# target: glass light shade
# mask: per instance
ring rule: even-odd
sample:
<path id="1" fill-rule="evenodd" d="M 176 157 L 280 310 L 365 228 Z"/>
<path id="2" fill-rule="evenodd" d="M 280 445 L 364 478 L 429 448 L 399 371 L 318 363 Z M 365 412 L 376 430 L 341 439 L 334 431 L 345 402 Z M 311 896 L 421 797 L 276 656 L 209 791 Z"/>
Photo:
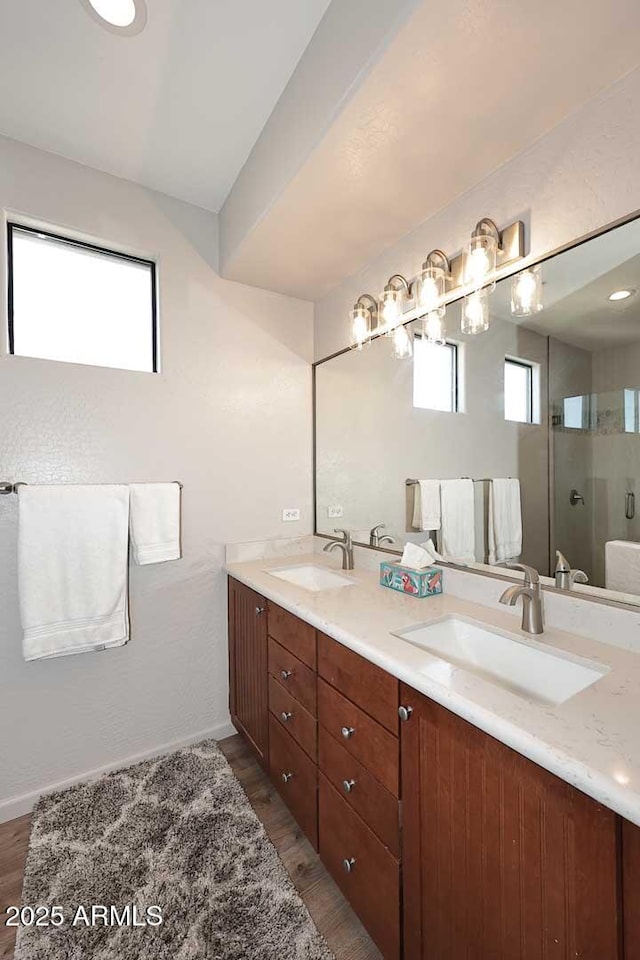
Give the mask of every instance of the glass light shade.
<path id="1" fill-rule="evenodd" d="M 497 243 L 495 237 L 489 234 L 479 234 L 470 238 L 465 265 L 465 282 L 471 285 L 476 290 L 486 285 L 496 268 L 497 258 Z M 492 291 L 495 287 L 495 279 L 491 285 Z"/>
<path id="2" fill-rule="evenodd" d="M 403 296 L 401 291 L 387 287 L 380 296 L 380 321 L 383 332 L 390 336 L 402 316 L 402 310 Z"/>
<path id="3" fill-rule="evenodd" d="M 444 307 L 442 304 L 445 292 L 445 273 L 442 267 L 430 266 L 423 269 L 418 284 L 418 302 L 420 307 L 429 312 L 440 310 L 444 313 Z"/>
<path id="4" fill-rule="evenodd" d="M 393 354 L 396 359 L 407 359 L 411 357 L 413 351 L 412 342 L 413 336 L 409 328 L 410 325 L 405 326 L 401 324 L 394 329 L 392 334 Z"/>
<path id="5" fill-rule="evenodd" d="M 422 326 L 423 338 L 429 342 L 443 345 L 446 341 L 446 334 L 443 314 L 436 310 L 429 312 L 424 318 Z"/>
<path id="6" fill-rule="evenodd" d="M 540 267 L 536 266 L 522 271 L 513 277 L 511 285 L 511 312 L 513 317 L 529 317 L 542 310 L 543 306 L 541 300 L 541 274 Z"/>
<path id="7" fill-rule="evenodd" d="M 364 344 L 370 340 L 371 334 L 371 312 L 368 308 L 361 304 L 356 304 L 350 312 L 350 329 L 351 345 L 353 349 L 361 350 Z"/>
<path id="8" fill-rule="evenodd" d="M 489 326 L 489 312 L 488 295 L 486 289 L 482 289 L 474 292 L 464 297 L 462 305 L 462 311 L 461 330 L 463 334 L 476 335 L 488 330 Z"/>

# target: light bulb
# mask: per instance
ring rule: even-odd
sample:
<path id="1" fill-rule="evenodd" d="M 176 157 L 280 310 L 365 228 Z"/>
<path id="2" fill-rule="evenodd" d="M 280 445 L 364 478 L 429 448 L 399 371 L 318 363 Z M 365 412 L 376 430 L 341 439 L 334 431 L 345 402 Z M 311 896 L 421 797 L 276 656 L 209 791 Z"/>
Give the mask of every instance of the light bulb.
<path id="1" fill-rule="evenodd" d="M 423 327 L 423 336 L 427 341 L 438 344 L 444 344 L 446 340 L 445 328 L 442 316 L 438 311 L 432 311 L 424 318 Z"/>
<path id="2" fill-rule="evenodd" d="M 396 359 L 406 359 L 411 357 L 412 353 L 412 347 L 411 336 L 406 326 L 402 325 L 398 325 L 393 332 L 393 354 Z"/>
<path id="3" fill-rule="evenodd" d="M 484 289 L 471 293 L 463 299 L 461 329 L 464 334 L 475 335 L 486 331 L 489 327 L 489 319 L 488 298 Z"/>
<path id="4" fill-rule="evenodd" d="M 513 278 L 511 288 L 511 312 L 514 317 L 527 317 L 539 312 L 542 308 L 540 296 L 541 280 L 539 267 L 533 267 L 519 273 Z"/>
<path id="5" fill-rule="evenodd" d="M 356 304 L 350 313 L 351 325 L 351 344 L 354 349 L 361 350 L 363 346 L 370 338 L 370 312 L 367 308 L 360 304 Z"/>
<path id="6" fill-rule="evenodd" d="M 475 289 L 485 285 L 495 270 L 497 259 L 497 242 L 494 236 L 489 234 L 478 234 L 471 237 L 468 248 L 465 266 L 465 281 Z M 495 281 L 492 281 L 492 290 L 495 286 Z"/>
<path id="7" fill-rule="evenodd" d="M 389 335 L 399 321 L 401 314 L 400 294 L 397 290 L 391 289 L 385 289 L 381 295 L 380 299 L 381 303 L 381 314 L 384 328 Z"/>
<path id="8" fill-rule="evenodd" d="M 444 296 L 445 290 L 445 273 L 443 269 L 439 267 L 428 266 L 423 268 L 419 282 L 419 293 L 418 298 L 421 308 L 428 312 L 441 308 L 441 302 Z"/>

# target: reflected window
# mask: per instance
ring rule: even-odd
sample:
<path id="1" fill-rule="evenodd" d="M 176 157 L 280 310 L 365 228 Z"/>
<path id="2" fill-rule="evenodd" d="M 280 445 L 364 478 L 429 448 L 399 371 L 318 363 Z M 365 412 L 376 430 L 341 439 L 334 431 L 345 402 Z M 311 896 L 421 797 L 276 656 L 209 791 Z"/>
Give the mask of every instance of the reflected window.
<path id="1" fill-rule="evenodd" d="M 587 410 L 587 400 L 586 396 L 564 397 L 563 404 L 563 424 L 565 428 L 574 429 L 585 429 L 588 427 Z"/>
<path id="2" fill-rule="evenodd" d="M 533 365 L 523 361 L 506 358 L 504 368 L 504 407 L 506 420 L 523 423 L 533 423 Z"/>
<path id="3" fill-rule="evenodd" d="M 157 372 L 156 302 L 156 268 L 153 262 L 27 227 L 10 223 L 8 227 L 8 288 L 9 352 L 14 355 L 145 372 Z"/>
<path id="4" fill-rule="evenodd" d="M 454 343 L 437 344 L 419 337 L 414 340 L 414 361 L 413 400 L 414 407 L 446 412 L 458 412 L 458 346 Z"/>

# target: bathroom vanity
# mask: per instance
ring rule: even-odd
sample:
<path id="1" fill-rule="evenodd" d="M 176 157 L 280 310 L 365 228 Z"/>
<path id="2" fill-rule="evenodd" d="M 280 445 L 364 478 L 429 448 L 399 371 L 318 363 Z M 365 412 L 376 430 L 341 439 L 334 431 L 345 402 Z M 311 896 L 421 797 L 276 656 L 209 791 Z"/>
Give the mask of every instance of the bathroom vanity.
<path id="1" fill-rule="evenodd" d="M 616 743 L 615 731 L 605 733 L 607 695 L 615 696 L 615 673 L 638 660 L 636 654 L 595 644 L 551 630 L 548 638 L 576 660 L 599 650 L 612 655 L 611 671 L 601 659 L 602 678 L 562 703 L 533 702 L 439 660 L 393 634 L 399 629 L 444 616 L 483 618 L 493 625 L 516 622 L 509 616 L 447 595 L 421 602 L 378 588 L 373 571 L 349 571 L 350 586 L 313 591 L 277 578 L 283 560 L 229 564 L 230 701 L 233 722 L 257 756 L 299 824 L 387 960 L 533 960 L 539 958 L 598 960 L 640 960 L 640 806 L 632 789 L 613 777 L 607 790 L 602 742 Z M 593 769 L 584 762 L 583 751 L 592 734 L 587 721 L 570 757 L 567 745 L 581 708 L 595 721 Z"/>

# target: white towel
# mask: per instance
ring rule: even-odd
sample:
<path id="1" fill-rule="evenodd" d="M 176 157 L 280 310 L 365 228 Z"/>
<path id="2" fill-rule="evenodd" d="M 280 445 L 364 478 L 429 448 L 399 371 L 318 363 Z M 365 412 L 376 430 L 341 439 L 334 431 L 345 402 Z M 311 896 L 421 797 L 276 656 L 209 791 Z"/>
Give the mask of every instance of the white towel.
<path id="1" fill-rule="evenodd" d="M 522 524 L 520 483 L 517 478 L 502 479 L 498 478 L 491 480 L 489 494 L 488 527 L 488 552 L 490 565 L 521 557 L 522 549 Z"/>
<path id="2" fill-rule="evenodd" d="M 433 479 L 418 480 L 414 486 L 414 506 L 412 524 L 414 528 L 423 531 L 440 530 L 441 524 L 440 481 Z"/>
<path id="3" fill-rule="evenodd" d="M 129 494 L 127 486 L 109 485 L 32 486 L 18 487 L 19 528 L 18 537 L 18 565 L 20 610 L 23 629 L 23 654 L 26 661 L 105 649 L 125 644 L 129 636 L 127 597 L 127 573 Z"/>
<path id="4" fill-rule="evenodd" d="M 440 551 L 444 559 L 463 562 L 473 562 L 475 558 L 474 490 L 471 479 L 456 479 L 440 481 L 441 495 L 441 522 Z"/>
<path id="5" fill-rule="evenodd" d="M 640 594 L 640 543 L 631 541 L 615 540 L 605 542 L 605 585 L 607 589 L 635 595 Z"/>
<path id="6" fill-rule="evenodd" d="M 179 483 L 138 483 L 130 484 L 130 532 L 133 560 L 140 565 L 174 560 L 181 558 L 180 535 L 180 505 L 181 493 Z"/>

